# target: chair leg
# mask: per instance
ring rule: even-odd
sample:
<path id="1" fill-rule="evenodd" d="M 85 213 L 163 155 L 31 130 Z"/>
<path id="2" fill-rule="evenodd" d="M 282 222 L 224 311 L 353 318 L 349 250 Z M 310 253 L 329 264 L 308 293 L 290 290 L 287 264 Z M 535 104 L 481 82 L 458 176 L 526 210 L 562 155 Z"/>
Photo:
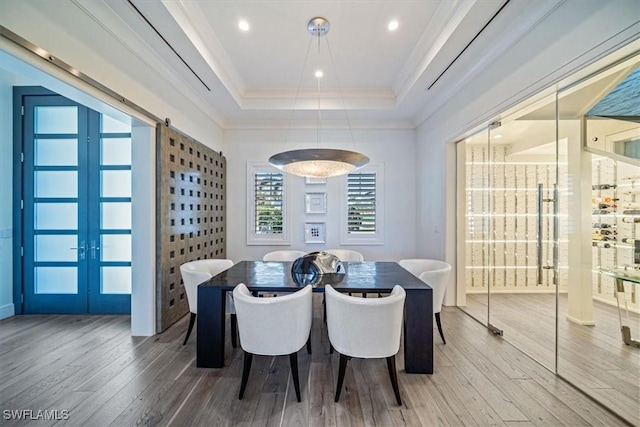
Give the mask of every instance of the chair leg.
<path id="1" fill-rule="evenodd" d="M 190 319 L 188 328 L 187 332 L 183 345 L 186 345 L 192 331 L 196 318 L 197 315 L 196 314 L 191 312 L 190 315 Z"/>
<path id="2" fill-rule="evenodd" d="M 300 388 L 299 383 L 298 369 L 297 356 L 297 352 L 289 354 L 291 369 L 296 396 L 298 402 L 301 402 Z"/>
<path id="3" fill-rule="evenodd" d="M 237 316 L 235 313 L 231 313 L 233 314 L 230 314 L 230 320 L 231 338 L 232 346 L 233 348 L 237 348 Z"/>
<path id="4" fill-rule="evenodd" d="M 349 357 L 342 354 L 340 354 L 340 358 L 339 373 L 338 380 L 335 397 L 335 402 L 338 402 L 343 384 L 347 364 Z"/>
<path id="5" fill-rule="evenodd" d="M 330 344 L 330 354 L 333 354 L 334 353 L 334 349 L 331 343 Z"/>
<path id="6" fill-rule="evenodd" d="M 240 390 L 239 395 L 239 399 L 242 399 L 245 391 L 251 367 L 253 354 L 245 351 L 244 354 L 244 363 Z"/>
<path id="7" fill-rule="evenodd" d="M 440 313 L 438 312 L 439 313 L 435 313 L 435 317 L 437 325 L 438 330 L 442 340 L 445 345 L 446 343 L 443 333 L 441 322 Z"/>
<path id="8" fill-rule="evenodd" d="M 395 359 L 395 355 L 393 356 L 387 357 L 387 365 L 391 382 L 398 405 L 402 405 L 397 379 Z"/>
<path id="9" fill-rule="evenodd" d="M 323 299 L 322 303 L 323 307 L 323 316 L 324 322 L 326 325 L 327 321 L 326 303 L 326 298 L 323 294 Z"/>

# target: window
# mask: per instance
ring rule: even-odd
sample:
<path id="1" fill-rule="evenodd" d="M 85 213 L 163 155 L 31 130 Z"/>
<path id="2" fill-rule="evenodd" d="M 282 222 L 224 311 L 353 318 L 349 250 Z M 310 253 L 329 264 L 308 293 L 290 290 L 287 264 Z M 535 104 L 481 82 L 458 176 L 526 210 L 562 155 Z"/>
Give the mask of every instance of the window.
<path id="1" fill-rule="evenodd" d="M 383 168 L 381 164 L 371 164 L 357 172 L 349 174 L 345 177 L 343 187 L 341 233 L 341 244 L 383 244 L 383 185 Z"/>
<path id="2" fill-rule="evenodd" d="M 284 174 L 276 169 L 265 164 L 249 164 L 247 178 L 248 189 L 247 194 L 248 219 L 247 244 L 289 244 L 286 220 L 286 206 L 285 197 L 286 179 Z"/>

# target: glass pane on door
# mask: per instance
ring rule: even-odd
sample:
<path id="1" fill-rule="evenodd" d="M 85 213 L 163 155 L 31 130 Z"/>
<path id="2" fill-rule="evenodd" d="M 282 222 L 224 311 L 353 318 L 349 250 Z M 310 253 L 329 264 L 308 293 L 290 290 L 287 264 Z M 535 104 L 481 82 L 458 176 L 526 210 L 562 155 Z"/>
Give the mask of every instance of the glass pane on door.
<path id="1" fill-rule="evenodd" d="M 101 161 L 102 165 L 131 165 L 131 138 L 102 138 Z"/>
<path id="2" fill-rule="evenodd" d="M 131 294 L 131 266 L 121 266 L 119 267 L 101 267 L 101 278 L 102 288 L 101 293 L 106 294 Z"/>
<path id="3" fill-rule="evenodd" d="M 34 193 L 36 198 L 78 198 L 78 175 L 77 171 L 56 170 L 39 170 L 35 172 L 34 180 L 35 182 L 35 189 Z"/>
<path id="4" fill-rule="evenodd" d="M 36 134 L 76 134 L 78 131 L 78 107 L 74 106 L 37 106 L 34 110 L 34 128 Z"/>
<path id="5" fill-rule="evenodd" d="M 34 225 L 36 230 L 77 230 L 78 226 L 78 205 L 76 202 L 64 203 L 42 202 L 37 202 L 34 207 L 35 213 L 35 223 Z"/>
<path id="6" fill-rule="evenodd" d="M 131 262 L 131 234 L 103 234 L 101 244 L 101 261 L 120 262 Z"/>
<path id="7" fill-rule="evenodd" d="M 53 139 L 42 138 L 34 140 L 34 164 L 37 166 L 78 166 L 78 157 L 77 148 L 78 150 L 77 138 L 57 138 Z"/>
<path id="8" fill-rule="evenodd" d="M 78 262 L 78 254 L 82 249 L 78 249 L 78 236 L 75 234 L 60 235 L 44 234 L 34 235 L 35 243 L 34 242 L 35 252 L 34 260 L 37 262 Z"/>
<path id="9" fill-rule="evenodd" d="M 35 267 L 35 294 L 78 294 L 78 268 L 69 266 L 65 267 Z"/>
<path id="10" fill-rule="evenodd" d="M 131 202 L 103 202 L 101 205 L 101 229 L 131 229 Z"/>
<path id="11" fill-rule="evenodd" d="M 132 189 L 131 182 L 131 170 L 106 170 L 101 172 L 101 197 L 114 197 L 118 198 L 123 197 L 130 198 Z"/>

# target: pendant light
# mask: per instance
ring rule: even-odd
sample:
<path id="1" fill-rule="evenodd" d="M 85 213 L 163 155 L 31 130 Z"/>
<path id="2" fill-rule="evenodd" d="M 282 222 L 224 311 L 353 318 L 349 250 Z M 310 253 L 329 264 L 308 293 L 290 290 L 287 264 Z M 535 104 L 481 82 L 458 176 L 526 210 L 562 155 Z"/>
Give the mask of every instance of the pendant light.
<path id="1" fill-rule="evenodd" d="M 324 178 L 342 175 L 352 172 L 368 164 L 369 158 L 363 154 L 353 151 L 325 148 L 311 148 L 287 151 L 276 154 L 269 158 L 269 163 L 279 169 L 291 174 L 306 177 Z M 311 35 L 318 38 L 318 59 L 320 56 L 320 38 L 329 32 L 329 22 L 325 18 L 317 17 L 309 21 L 307 29 Z M 318 81 L 318 128 L 317 140 L 318 146 L 320 141 L 320 130 L 321 126 L 319 80 L 320 76 L 316 74 Z M 343 105 L 348 122 L 348 114 L 343 100 Z M 349 131 L 351 131 L 349 123 Z"/>

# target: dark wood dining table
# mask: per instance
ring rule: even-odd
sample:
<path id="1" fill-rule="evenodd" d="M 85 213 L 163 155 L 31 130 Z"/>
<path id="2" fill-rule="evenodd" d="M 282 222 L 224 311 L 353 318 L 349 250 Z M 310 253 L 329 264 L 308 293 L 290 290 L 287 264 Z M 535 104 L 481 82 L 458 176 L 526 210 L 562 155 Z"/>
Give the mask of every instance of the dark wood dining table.
<path id="1" fill-rule="evenodd" d="M 368 294 L 389 293 L 395 285 L 400 285 L 406 290 L 404 332 L 404 363 L 406 373 L 433 374 L 433 319 L 432 288 L 420 280 L 395 262 L 344 262 L 346 275 L 324 274 L 319 284 L 314 287 L 314 292 L 324 292 L 324 284 L 330 284 L 339 292 L 363 293 Z M 293 292 L 303 287 L 293 280 L 291 273 L 292 262 L 242 261 L 198 286 L 197 345 L 196 366 L 204 368 L 222 368 L 224 364 L 226 293 L 231 292 L 237 284 L 244 283 L 251 292 Z"/>

